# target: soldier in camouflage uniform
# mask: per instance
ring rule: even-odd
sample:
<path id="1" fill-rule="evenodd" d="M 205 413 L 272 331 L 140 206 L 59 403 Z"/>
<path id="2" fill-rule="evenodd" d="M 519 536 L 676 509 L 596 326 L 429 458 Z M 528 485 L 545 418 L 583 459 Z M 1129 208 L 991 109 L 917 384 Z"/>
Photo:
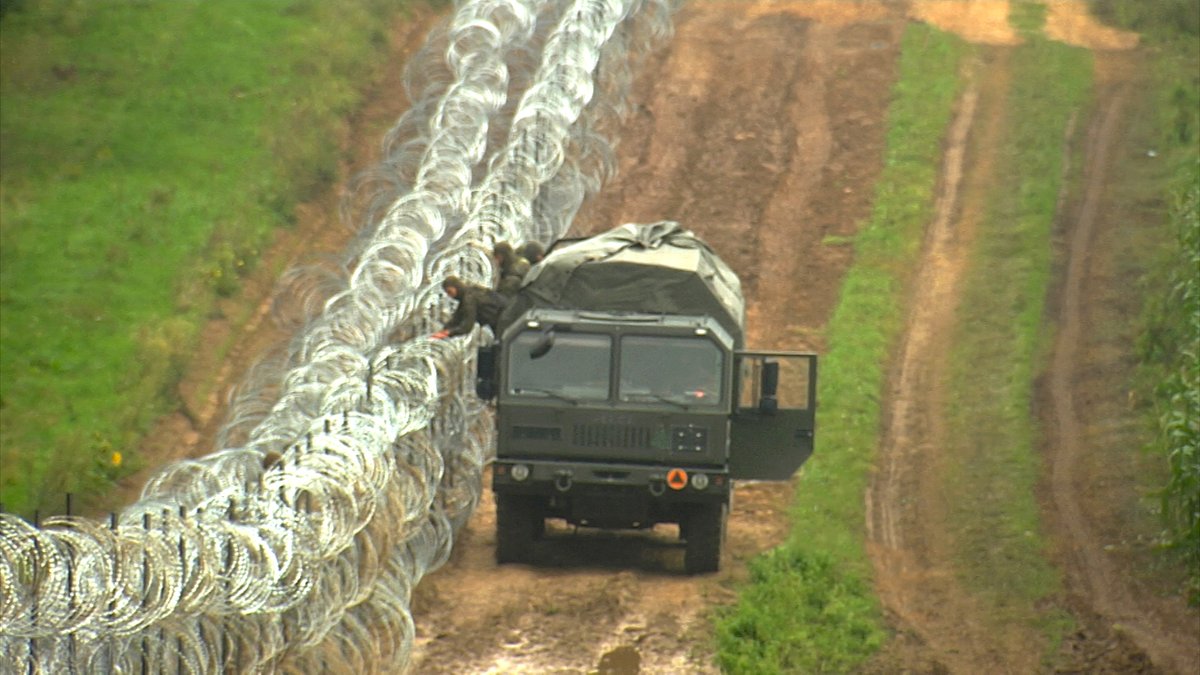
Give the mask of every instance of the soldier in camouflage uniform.
<path id="1" fill-rule="evenodd" d="M 496 290 L 500 293 L 510 298 L 516 295 L 526 274 L 530 268 L 530 264 L 528 260 L 516 254 L 511 244 L 507 242 L 498 242 L 493 249 L 493 260 L 497 266 L 498 278 Z"/>
<path id="2" fill-rule="evenodd" d="M 543 246 L 538 241 L 530 241 L 520 248 L 519 253 L 528 261 L 531 266 L 538 264 L 544 258 L 545 250 Z"/>
<path id="3" fill-rule="evenodd" d="M 458 300 L 458 306 L 448 322 L 444 325 L 443 329 L 432 335 L 435 340 L 470 333 L 476 323 L 489 326 L 495 331 L 499 317 L 509 301 L 498 292 L 485 287 L 466 283 L 455 276 L 449 276 L 443 282 L 442 286 L 447 295 Z"/>

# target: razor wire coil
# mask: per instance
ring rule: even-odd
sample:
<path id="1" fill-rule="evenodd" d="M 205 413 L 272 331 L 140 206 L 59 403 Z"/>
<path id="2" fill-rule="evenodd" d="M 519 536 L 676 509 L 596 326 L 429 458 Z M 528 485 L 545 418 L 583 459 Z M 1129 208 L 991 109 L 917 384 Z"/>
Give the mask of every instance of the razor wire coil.
<path id="1" fill-rule="evenodd" d="M 371 178 L 391 196 L 375 199 L 343 261 L 288 273 L 278 304 L 301 323 L 291 342 L 250 370 L 230 401 L 227 420 L 212 454 L 168 466 L 147 483 L 140 498 L 107 524 L 74 517 L 51 519 L 37 526 L 0 513 L 0 663 L 6 671 L 72 672 L 153 670 L 159 672 L 402 670 L 409 661 L 415 630 L 409 602 L 414 585 L 448 558 L 455 533 L 477 505 L 493 438 L 487 410 L 472 394 L 474 339 L 424 339 L 450 308 L 439 284 L 450 273 L 474 283 L 491 284 L 490 246 L 499 240 L 551 242 L 564 234 L 580 204 L 613 172 L 612 148 L 635 60 L 669 32 L 672 0 L 481 0 L 461 3 L 405 71 L 411 105 L 384 141 L 385 158 Z"/>

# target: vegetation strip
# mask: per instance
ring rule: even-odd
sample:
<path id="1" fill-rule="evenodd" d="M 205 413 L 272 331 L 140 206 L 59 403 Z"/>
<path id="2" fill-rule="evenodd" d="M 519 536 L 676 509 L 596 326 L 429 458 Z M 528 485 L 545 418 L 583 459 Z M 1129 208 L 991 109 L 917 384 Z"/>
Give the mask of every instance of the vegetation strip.
<path id="1" fill-rule="evenodd" d="M 218 295 L 232 295 L 274 230 L 291 222 L 295 205 L 325 186 L 337 171 L 339 132 L 387 53 L 387 29 L 400 6 L 385 0 L 321 3 L 299 0 L 265 3 L 220 0 L 201 3 L 62 3 L 29 1 L 5 6 L 0 35 L 3 45 L 0 181 L 3 215 L 0 238 L 0 376 L 0 502 L 18 514 L 61 507 L 63 493 L 74 492 L 87 504 L 140 462 L 128 453 L 155 418 L 178 405 L 175 388 Z"/>
<path id="2" fill-rule="evenodd" d="M 1025 42 L 1012 50 L 1006 107 L 1012 111 L 1000 132 L 1008 152 L 993 158 L 993 178 L 965 276 L 951 341 L 947 452 L 944 490 L 958 549 L 954 562 L 966 586 L 984 602 L 983 618 L 995 622 L 992 631 L 1003 631 L 1005 625 L 1039 627 L 1052 650 L 1070 620 L 1046 600 L 1060 590 L 1059 573 L 1044 556 L 1047 549 L 1035 492 L 1042 470 L 1033 400 L 1035 378 L 1043 368 L 1051 335 L 1044 320 L 1052 268 L 1054 227 L 1063 179 L 1063 144 L 1074 116 L 1083 111 L 1090 95 L 1092 64 L 1090 52 L 1041 38 L 1037 4 L 1015 14 Z"/>
<path id="3" fill-rule="evenodd" d="M 1138 354 L 1141 361 L 1138 390 L 1143 399 L 1154 402 L 1150 410 L 1158 436 L 1148 449 L 1165 463 L 1159 491 L 1163 529 L 1161 542 L 1180 557 L 1187 597 L 1193 605 L 1200 604 L 1200 275 L 1196 274 L 1200 266 L 1200 80 L 1195 76 L 1196 54 L 1200 53 L 1200 4 L 1190 0 L 1161 0 L 1152 4 L 1130 0 L 1093 0 L 1094 7 L 1102 17 L 1122 27 L 1141 32 L 1152 48 L 1151 97 L 1140 125 L 1148 128 L 1147 143 L 1163 161 L 1120 168 L 1136 177 L 1127 182 L 1131 204 L 1167 204 L 1163 226 L 1146 233 L 1151 259 L 1136 261 L 1151 272 L 1142 279 L 1147 299 L 1139 324 Z"/>
<path id="4" fill-rule="evenodd" d="M 931 220 L 942 148 L 960 87 L 959 64 L 969 50 L 961 40 L 921 24 L 907 27 L 889 119 L 885 167 L 876 187 L 873 216 L 856 237 L 856 261 L 844 283 L 841 300 L 828 328 L 830 348 L 822 362 L 818 453 L 801 474 L 792 515 L 794 527 L 787 543 L 751 562 L 751 579 L 735 605 L 716 620 L 719 665 L 727 672 L 844 672 L 868 658 L 886 639 L 878 604 L 870 589 L 870 563 L 866 553 L 863 499 L 880 427 L 880 401 L 889 351 L 902 330 L 904 289 L 913 272 L 926 224 Z"/>

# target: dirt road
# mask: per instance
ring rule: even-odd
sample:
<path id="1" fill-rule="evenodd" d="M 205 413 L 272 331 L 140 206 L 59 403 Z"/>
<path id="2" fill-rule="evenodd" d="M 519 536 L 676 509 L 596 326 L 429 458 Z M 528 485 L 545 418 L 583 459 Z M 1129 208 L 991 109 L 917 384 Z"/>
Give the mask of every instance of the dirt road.
<path id="1" fill-rule="evenodd" d="M 873 667 L 879 672 L 1034 672 L 1044 668 L 1020 629 L 995 635 L 981 628 L 978 605 L 956 583 L 946 557 L 954 536 L 938 525 L 945 514 L 936 496 L 944 338 L 989 176 L 987 157 L 999 149 L 1008 74 L 1004 46 L 1015 43 L 1003 2 L 848 2 L 810 0 L 768 3 L 696 2 L 681 9 L 672 42 L 646 62 L 635 89 L 636 108 L 621 138 L 619 175 L 577 218 L 576 233 L 599 231 L 619 223 L 677 219 L 711 243 L 741 276 L 747 294 L 752 347 L 823 350 L 822 335 L 853 252 L 849 239 L 870 212 L 872 188 L 882 160 L 884 123 L 904 23 L 923 19 L 987 47 L 986 67 L 976 68 L 958 108 L 943 162 L 937 217 L 929 226 L 921 274 L 915 284 L 909 331 L 895 357 L 876 478 L 868 495 L 869 536 L 878 590 L 896 637 Z M 457 539 L 451 562 L 421 582 L 414 599 L 417 640 L 414 673 L 715 673 L 707 613 L 734 600 L 733 583 L 746 577 L 746 561 L 786 538 L 791 485 L 749 484 L 737 488 L 722 573 L 692 578 L 683 575 L 673 526 L 642 534 L 555 531 L 535 552 L 540 565 L 498 567 L 493 563 L 494 507 L 489 493 Z M 1063 200 L 1074 209 L 1064 218 L 1063 280 L 1056 303 L 1062 329 L 1045 392 L 1050 409 L 1045 510 L 1072 596 L 1064 601 L 1081 626 L 1054 668 L 1092 672 L 1196 672 L 1196 615 L 1136 584 L 1144 558 L 1107 549 L 1128 525 L 1088 488 L 1097 480 L 1123 481 L 1110 464 L 1089 455 L 1099 405 L 1121 405 L 1129 358 L 1083 327 L 1110 320 L 1113 248 L 1103 186 L 1129 93 L 1129 69 L 1113 68 L 1098 90 L 1097 121 L 1087 150 L 1086 194 Z M 204 355 L 183 388 L 189 414 L 166 419 L 147 449 L 173 447 L 186 435 L 197 453 L 208 447 L 221 409 L 210 376 L 219 363 L 232 382 L 271 337 L 261 284 L 226 309 L 228 317 L 251 317 L 243 327 L 219 322 L 210 330 L 221 349 Z M 282 239 L 274 254 L 282 261 L 312 248 L 334 250 L 346 236 L 332 227 L 336 194 L 303 209 L 297 230 Z M 383 95 L 385 87 L 353 132 L 363 159 L 404 103 Z M 1064 36 L 1090 35 L 1100 48 L 1130 45 L 1056 4 L 1051 19 Z M 418 47 L 429 18 L 395 37 L 398 60 Z M 1099 362 L 1108 380 L 1082 376 Z"/>
<path id="2" fill-rule="evenodd" d="M 854 3 L 777 3 L 768 7 L 738 3 L 694 3 L 681 10 L 670 46 L 644 66 L 635 97 L 639 104 L 621 137 L 619 177 L 576 219 L 579 232 L 599 231 L 624 222 L 680 221 L 708 241 L 739 274 L 749 298 L 750 345 L 763 348 L 822 349 L 819 337 L 836 301 L 840 281 L 853 256 L 849 246 L 823 243 L 830 237 L 847 237 L 870 212 L 870 187 L 880 169 L 886 108 L 905 17 L 902 8 Z M 470 521 L 450 563 L 421 583 L 413 609 L 419 632 L 414 673 L 636 673 L 715 673 L 706 612 L 733 599 L 729 582 L 745 576 L 746 560 L 784 540 L 791 492 L 789 485 L 755 484 L 738 486 L 722 573 L 694 578 L 683 576 L 674 526 L 662 526 L 648 536 L 561 533 L 536 551 L 542 563 L 536 568 L 493 565 L 494 509 L 489 496 Z"/>
<path id="3" fill-rule="evenodd" d="M 1048 27 L 1075 45 L 1096 48 L 1097 84 L 1092 119 L 1078 121 L 1088 125 L 1081 193 L 1060 195 L 1058 280 L 1048 319 L 1059 326 L 1050 369 L 1039 391 L 1047 433 L 1041 444 L 1047 472 L 1042 503 L 1067 589 L 1067 596 L 1049 601 L 1078 626 L 1048 663 L 1034 646 L 1041 642 L 1034 626 L 992 621 L 978 600 L 962 586 L 952 560 L 956 534 L 946 522 L 950 507 L 943 496 L 944 430 L 946 366 L 943 361 L 967 254 L 993 178 L 989 158 L 1003 151 L 1002 125 L 1006 116 L 1020 113 L 1006 108 L 1011 40 L 992 30 L 961 99 L 946 147 L 936 216 L 928 229 L 906 333 L 893 367 L 883 440 L 868 500 L 868 537 L 876 572 L 876 585 L 897 635 L 872 666 L 880 672 L 1196 672 L 1200 667 L 1200 617 L 1181 602 L 1177 588 L 1138 571 L 1154 566 L 1148 541 L 1130 539 L 1155 527 L 1129 511 L 1147 489 L 1138 476 L 1148 473 L 1147 456 L 1134 458 L 1136 415 L 1130 413 L 1126 394 L 1134 363 L 1129 318 L 1137 313 L 1131 269 L 1117 270 L 1121 239 L 1113 234 L 1132 224 L 1117 215 L 1119 196 L 1109 183 L 1115 153 L 1128 153 L 1129 103 L 1140 66 L 1129 39 L 1090 23 L 1085 15 L 1067 16 L 1060 11 Z"/>

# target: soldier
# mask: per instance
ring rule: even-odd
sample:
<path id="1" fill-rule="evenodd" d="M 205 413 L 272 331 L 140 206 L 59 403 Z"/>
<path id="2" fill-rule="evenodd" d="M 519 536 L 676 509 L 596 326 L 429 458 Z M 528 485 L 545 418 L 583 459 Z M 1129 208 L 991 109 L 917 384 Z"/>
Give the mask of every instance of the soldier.
<path id="1" fill-rule="evenodd" d="M 493 249 L 493 260 L 496 264 L 499 275 L 496 290 L 502 294 L 509 297 L 515 296 L 520 287 L 525 275 L 530 270 L 530 262 L 516 254 L 511 244 L 504 242 L 498 242 Z"/>
<path id="2" fill-rule="evenodd" d="M 458 306 L 448 322 L 444 325 L 443 329 L 435 333 L 430 337 L 437 339 L 466 334 L 471 331 L 476 323 L 489 326 L 495 331 L 499 317 L 507 303 L 507 299 L 497 292 L 485 287 L 466 283 L 455 276 L 448 276 L 441 285 L 448 296 L 458 300 Z"/>
<path id="3" fill-rule="evenodd" d="M 544 257 L 545 253 L 545 249 L 539 242 L 530 240 L 520 250 L 520 254 L 528 261 L 531 266 L 538 264 Z"/>

